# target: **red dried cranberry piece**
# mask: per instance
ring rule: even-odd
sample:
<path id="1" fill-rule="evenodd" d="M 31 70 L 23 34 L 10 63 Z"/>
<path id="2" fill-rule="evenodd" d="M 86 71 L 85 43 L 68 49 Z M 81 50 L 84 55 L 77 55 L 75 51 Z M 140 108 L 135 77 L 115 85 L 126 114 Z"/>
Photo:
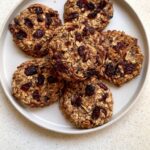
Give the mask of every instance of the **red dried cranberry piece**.
<path id="1" fill-rule="evenodd" d="M 107 4 L 105 0 L 101 0 L 100 3 L 99 3 L 97 8 L 101 10 L 105 8 Z"/>
<path id="2" fill-rule="evenodd" d="M 78 53 L 80 57 L 84 58 L 85 56 L 85 47 L 84 46 L 80 46 L 79 48 L 78 46 Z"/>
<path id="3" fill-rule="evenodd" d="M 51 24 L 52 23 L 51 14 L 50 13 L 46 13 L 45 17 L 46 15 L 46 27 L 48 28 Z"/>
<path id="4" fill-rule="evenodd" d="M 118 42 L 117 45 L 113 46 L 113 48 L 117 51 L 121 50 L 122 49 L 126 47 L 124 46 L 126 46 L 124 42 Z"/>
<path id="5" fill-rule="evenodd" d="M 72 42 L 68 41 L 66 42 L 65 43 L 65 44 L 67 47 L 71 45 L 71 43 Z"/>
<path id="6" fill-rule="evenodd" d="M 102 101 L 105 101 L 108 97 L 108 93 L 104 93 L 101 98 Z"/>
<path id="7" fill-rule="evenodd" d="M 43 14 L 43 11 L 41 7 L 36 7 L 35 9 L 35 13 L 38 14 L 36 15 Z"/>
<path id="8" fill-rule="evenodd" d="M 38 23 L 39 22 L 43 22 L 44 20 L 42 15 L 38 15 L 37 18 Z"/>
<path id="9" fill-rule="evenodd" d="M 18 30 L 20 31 L 16 33 L 16 38 L 19 40 L 24 40 L 22 39 L 27 38 L 27 36 L 26 32 L 22 31 L 24 30 Z"/>
<path id="10" fill-rule="evenodd" d="M 39 38 L 38 39 L 43 37 L 45 33 L 43 30 L 39 29 L 33 34 L 34 39 L 35 38 Z"/>
<path id="11" fill-rule="evenodd" d="M 82 35 L 80 33 L 76 32 L 75 35 L 76 40 L 80 42 L 82 41 Z"/>
<path id="12" fill-rule="evenodd" d="M 71 104 L 75 107 L 80 107 L 82 104 L 82 99 L 79 95 L 78 97 L 73 98 L 71 102 Z"/>
<path id="13" fill-rule="evenodd" d="M 33 23 L 32 22 L 29 18 L 25 18 L 24 20 L 25 22 L 24 23 L 27 27 L 32 28 L 33 28 Z"/>
<path id="14" fill-rule="evenodd" d="M 76 12 L 72 13 L 70 13 L 66 19 L 66 21 L 71 21 L 79 17 L 79 14 Z"/>
<path id="15" fill-rule="evenodd" d="M 86 4 L 86 8 L 89 10 L 94 10 L 95 9 L 95 5 L 91 2 L 90 2 Z"/>
<path id="16" fill-rule="evenodd" d="M 56 61 L 55 65 L 54 66 L 54 70 L 55 68 L 58 72 L 62 72 L 67 73 L 68 69 L 61 61 Z"/>
<path id="17" fill-rule="evenodd" d="M 57 83 L 58 81 L 58 79 L 57 78 L 53 76 L 49 76 L 47 79 L 49 84 L 50 82 L 50 84 L 53 83 Z"/>
<path id="18" fill-rule="evenodd" d="M 89 14 L 88 13 L 88 18 L 91 19 L 93 19 L 97 17 L 97 11 L 95 11 L 93 12 Z"/>
<path id="19" fill-rule="evenodd" d="M 20 25 L 19 20 L 16 18 L 14 18 L 14 21 L 15 25 Z"/>
<path id="20" fill-rule="evenodd" d="M 136 65 L 131 63 L 125 63 L 123 67 L 124 67 L 125 74 L 132 74 L 136 67 Z"/>
<path id="21" fill-rule="evenodd" d="M 101 86 L 99 87 L 105 90 L 105 91 L 109 89 L 108 88 L 104 83 L 101 82 L 97 85 Z"/>
<path id="22" fill-rule="evenodd" d="M 114 65 L 110 63 L 106 65 L 105 73 L 108 77 L 112 77 L 112 76 L 116 75 L 116 66 L 114 66 Z"/>
<path id="23" fill-rule="evenodd" d="M 87 26 L 85 27 L 84 27 L 82 35 L 85 36 L 87 36 L 89 34 L 94 34 L 95 30 L 93 27 Z"/>
<path id="24" fill-rule="evenodd" d="M 36 51 L 40 51 L 40 50 L 42 47 L 42 45 L 40 44 L 36 44 L 34 47 L 35 52 Z"/>
<path id="25" fill-rule="evenodd" d="M 35 90 L 32 95 L 33 99 L 37 100 L 38 101 L 39 101 L 41 96 L 40 95 L 38 90 Z"/>
<path id="26" fill-rule="evenodd" d="M 85 77 L 89 78 L 93 76 L 98 74 L 98 72 L 94 69 L 88 69 L 86 72 Z"/>
<path id="27" fill-rule="evenodd" d="M 87 85 L 85 89 L 85 95 L 88 96 L 92 96 L 95 92 L 95 87 L 91 84 L 89 85 Z"/>
<path id="28" fill-rule="evenodd" d="M 33 65 L 28 67 L 27 67 L 24 72 L 26 76 L 31 76 L 37 74 L 37 67 Z"/>
<path id="29" fill-rule="evenodd" d="M 84 8 L 87 3 L 87 0 L 78 0 L 76 4 L 79 8 Z"/>
<path id="30" fill-rule="evenodd" d="M 32 85 L 32 82 L 27 82 L 29 83 L 24 84 L 21 86 L 21 90 L 25 91 L 25 92 L 29 90 L 29 89 Z"/>
<path id="31" fill-rule="evenodd" d="M 42 86 L 44 83 L 45 79 L 44 75 L 40 74 L 39 73 L 37 80 L 37 86 Z"/>
<path id="32" fill-rule="evenodd" d="M 92 119 L 97 120 L 100 116 L 100 109 L 102 109 L 98 106 L 95 106 L 94 110 L 93 108 L 92 116 L 91 114 Z"/>

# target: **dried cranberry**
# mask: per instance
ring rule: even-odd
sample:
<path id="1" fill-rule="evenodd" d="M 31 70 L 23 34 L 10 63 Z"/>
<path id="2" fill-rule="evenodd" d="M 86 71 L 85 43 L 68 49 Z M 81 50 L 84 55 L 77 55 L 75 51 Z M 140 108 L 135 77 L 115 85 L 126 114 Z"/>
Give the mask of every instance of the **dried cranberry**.
<path id="1" fill-rule="evenodd" d="M 79 14 L 75 12 L 74 13 L 70 13 L 66 19 L 66 21 L 71 21 L 79 17 Z"/>
<path id="2" fill-rule="evenodd" d="M 95 87 L 94 86 L 90 84 L 91 85 L 87 85 L 85 89 L 85 94 L 88 96 L 92 96 L 95 92 Z"/>
<path id="3" fill-rule="evenodd" d="M 27 67 L 24 72 L 26 76 L 31 76 L 37 74 L 37 67 L 33 65 L 28 67 Z"/>
<path id="4" fill-rule="evenodd" d="M 78 46 L 78 53 L 80 57 L 84 58 L 85 56 L 85 47 L 84 46 L 80 46 L 79 48 Z"/>
<path id="5" fill-rule="evenodd" d="M 36 51 L 39 51 L 42 47 L 42 45 L 40 44 L 36 44 L 34 47 L 35 52 Z"/>
<path id="6" fill-rule="evenodd" d="M 97 8 L 101 10 L 105 8 L 107 4 L 105 0 L 101 0 L 100 3 L 99 3 Z"/>
<path id="7" fill-rule="evenodd" d="M 42 15 L 38 15 L 37 18 L 38 23 L 39 22 L 43 22 L 44 20 Z"/>
<path id="8" fill-rule="evenodd" d="M 87 3 L 87 0 L 78 0 L 76 4 L 79 8 L 84 8 Z"/>
<path id="9" fill-rule="evenodd" d="M 27 27 L 32 28 L 33 28 L 33 24 L 31 20 L 29 18 L 25 18 L 24 21 L 24 23 Z"/>
<path id="10" fill-rule="evenodd" d="M 68 69 L 61 61 L 56 61 L 55 65 L 54 66 L 55 69 L 59 72 L 65 72 L 66 73 Z"/>
<path id="11" fill-rule="evenodd" d="M 114 65 L 110 63 L 106 65 L 105 73 L 108 77 L 112 77 L 112 76 L 116 75 L 116 66 L 114 66 Z"/>
<path id="12" fill-rule="evenodd" d="M 98 74 L 98 72 L 94 69 L 88 69 L 86 72 L 85 77 L 89 78 L 93 76 Z"/>
<path id="13" fill-rule="evenodd" d="M 113 48 L 117 51 L 118 51 L 124 48 L 125 47 L 125 43 L 123 42 L 118 42 L 117 45 L 113 46 Z"/>
<path id="14" fill-rule="evenodd" d="M 16 38 L 19 40 L 24 40 L 22 39 L 27 38 L 27 36 L 26 32 L 22 31 L 24 30 L 18 30 L 20 31 L 16 33 Z"/>
<path id="15" fill-rule="evenodd" d="M 108 97 L 108 93 L 104 93 L 101 98 L 102 101 L 105 101 Z"/>
<path id="16" fill-rule="evenodd" d="M 57 78 L 53 76 L 49 76 L 47 79 L 49 84 L 50 83 L 57 83 L 58 81 L 58 79 Z"/>
<path id="17" fill-rule="evenodd" d="M 101 82 L 97 85 L 101 86 L 99 87 L 105 90 L 105 91 L 109 89 L 108 88 L 104 83 Z"/>
<path id="18" fill-rule="evenodd" d="M 38 39 L 43 37 L 45 33 L 43 30 L 39 29 L 33 34 L 34 39 L 35 38 L 39 38 Z"/>
<path id="19" fill-rule="evenodd" d="M 46 15 L 46 27 L 48 28 L 51 24 L 52 23 L 51 14 L 50 13 L 46 13 L 45 17 Z"/>
<path id="20" fill-rule="evenodd" d="M 66 29 L 66 30 L 70 32 L 71 31 L 76 30 L 74 29 L 78 28 L 78 25 L 73 25 L 71 26 Z"/>
<path id="21" fill-rule="evenodd" d="M 82 35 L 80 33 L 76 32 L 75 35 L 76 40 L 80 42 L 82 41 Z"/>
<path id="22" fill-rule="evenodd" d="M 90 2 L 86 4 L 86 8 L 89 10 L 94 10 L 95 9 L 95 5 L 91 2 Z"/>
<path id="23" fill-rule="evenodd" d="M 87 36 L 89 34 L 94 34 L 95 30 L 93 27 L 87 26 L 85 27 L 84 27 L 82 35 L 85 36 Z"/>
<path id="24" fill-rule="evenodd" d="M 24 84 L 21 86 L 21 90 L 25 91 L 25 92 L 29 90 L 29 89 L 32 85 L 32 82 L 27 82 L 29 83 Z"/>
<path id="25" fill-rule="evenodd" d="M 136 65 L 135 64 L 129 63 L 125 63 L 124 67 L 123 65 L 125 73 L 125 74 L 129 74 L 133 73 L 134 69 L 135 71 Z"/>
<path id="26" fill-rule="evenodd" d="M 82 99 L 79 95 L 78 97 L 73 98 L 71 102 L 72 105 L 76 107 L 80 107 L 82 104 Z"/>
<path id="27" fill-rule="evenodd" d="M 14 21 L 15 25 L 20 25 L 19 20 L 16 18 L 14 18 Z"/>
<path id="28" fill-rule="evenodd" d="M 38 90 L 35 90 L 32 95 L 33 99 L 37 100 L 38 101 L 39 101 L 41 96 L 40 95 Z"/>
<path id="29" fill-rule="evenodd" d="M 68 48 L 68 46 L 72 44 L 70 43 L 72 42 L 69 41 L 65 42 L 65 44 Z"/>
<path id="30" fill-rule="evenodd" d="M 93 108 L 92 116 L 91 114 L 92 119 L 97 120 L 100 116 L 100 109 L 102 109 L 98 106 L 95 106 L 94 110 Z"/>
<path id="31" fill-rule="evenodd" d="M 93 19 L 97 17 L 97 11 L 95 11 L 93 12 L 89 14 L 88 13 L 88 18 L 91 19 Z"/>
<path id="32" fill-rule="evenodd" d="M 43 11 L 41 7 L 36 7 L 35 9 L 35 13 L 38 14 L 36 15 L 43 14 Z"/>
<path id="33" fill-rule="evenodd" d="M 39 73 L 37 80 L 37 84 L 38 86 L 42 86 L 44 83 L 45 78 L 44 75 L 40 74 Z"/>

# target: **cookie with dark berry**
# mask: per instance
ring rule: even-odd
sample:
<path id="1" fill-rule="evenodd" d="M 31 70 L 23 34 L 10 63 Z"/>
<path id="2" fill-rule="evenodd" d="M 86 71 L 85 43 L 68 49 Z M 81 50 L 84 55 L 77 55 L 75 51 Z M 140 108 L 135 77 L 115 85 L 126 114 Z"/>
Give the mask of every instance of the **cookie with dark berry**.
<path id="1" fill-rule="evenodd" d="M 102 31 L 109 23 L 111 19 L 113 16 L 113 6 L 111 1 L 109 0 L 67 0 L 67 1 L 64 8 L 64 18 L 65 22 L 80 22 L 80 24 L 85 24 L 94 28 L 98 31 Z"/>
<path id="2" fill-rule="evenodd" d="M 61 91 L 63 87 L 63 82 L 58 79 L 56 74 L 54 72 L 50 65 L 49 60 L 50 59 L 44 58 L 38 58 L 40 59 L 36 59 L 22 63 L 17 69 L 13 75 L 12 84 L 12 93 L 15 98 L 21 103 L 30 107 L 43 107 L 51 104 L 59 100 L 59 99 L 61 95 Z"/>
<path id="3" fill-rule="evenodd" d="M 108 87 L 101 81 L 95 78 L 91 78 L 86 80 L 82 82 L 70 83 L 67 85 L 63 95 L 60 100 L 60 108 L 65 116 L 75 127 L 80 128 L 93 128 L 102 125 L 106 123 L 111 119 L 113 111 L 113 102 L 112 95 Z"/>
<path id="4" fill-rule="evenodd" d="M 47 45 L 49 43 L 53 36 L 54 31 L 57 27 L 61 25 L 61 21 L 59 18 L 58 12 L 42 4 L 33 4 L 23 11 L 17 16 L 15 18 L 11 24 L 9 25 L 9 29 L 11 32 L 13 36 L 13 39 L 17 46 L 28 55 L 35 57 L 43 57 L 49 54 L 51 57 L 51 52 L 48 50 Z"/>

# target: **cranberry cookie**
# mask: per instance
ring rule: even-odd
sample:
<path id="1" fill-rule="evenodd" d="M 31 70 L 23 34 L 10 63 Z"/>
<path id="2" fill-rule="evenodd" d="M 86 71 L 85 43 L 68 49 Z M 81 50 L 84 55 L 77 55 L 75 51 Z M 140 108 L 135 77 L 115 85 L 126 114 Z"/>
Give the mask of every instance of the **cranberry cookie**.
<path id="1" fill-rule="evenodd" d="M 110 120 L 112 116 L 113 110 L 113 104 L 112 95 L 110 91 L 106 85 L 101 81 L 95 78 L 91 78 L 82 82 L 70 83 L 69 82 L 66 89 L 65 89 L 63 97 L 60 100 L 60 108 L 67 119 L 78 128 L 93 128 L 104 124 Z"/>
<path id="2" fill-rule="evenodd" d="M 54 73 L 50 66 L 49 60 L 45 58 L 38 58 L 40 59 L 36 59 L 29 61 L 28 61 L 20 65 L 15 72 L 13 76 L 12 85 L 12 92 L 15 98 L 22 103 L 29 106 L 30 107 L 43 107 L 51 104 L 55 102 L 60 98 L 61 90 L 63 87 L 63 82 L 59 81 L 59 80 Z"/>
<path id="3" fill-rule="evenodd" d="M 130 80 L 131 80 L 135 77 L 140 74 L 144 57 L 139 46 L 138 47 L 137 39 L 125 34 L 124 32 L 117 31 L 113 30 L 115 31 L 111 31 L 103 32 L 100 37 L 99 42 L 100 44 L 106 52 L 106 57 L 103 65 L 99 67 L 98 71 L 100 72 L 100 75 L 106 79 L 114 84 L 119 86 Z"/>
<path id="4" fill-rule="evenodd" d="M 56 28 L 61 25 L 61 22 L 59 18 L 58 12 L 41 4 L 33 4 L 18 15 L 14 20 L 9 26 L 9 30 L 10 30 L 13 36 L 13 39 L 17 46 L 27 54 L 34 57 L 41 57 L 46 56 L 49 52 L 47 45 L 53 36 L 53 33 Z M 51 51 L 50 54 L 51 56 Z"/>
<path id="5" fill-rule="evenodd" d="M 65 25 L 60 27 L 56 30 L 57 34 L 51 41 L 49 47 L 54 54 L 54 67 L 58 74 L 68 81 L 79 80 L 84 80 L 89 77 L 96 74 L 96 66 L 101 65 L 105 57 L 104 51 L 98 51 L 99 46 L 98 44 L 96 45 L 97 36 L 99 32 L 98 32 L 93 28 L 89 26 L 81 25 L 80 25 L 76 23 L 66 23 Z"/>
<path id="6" fill-rule="evenodd" d="M 64 18 L 65 22 L 75 22 L 79 21 L 82 24 L 86 24 L 93 27 L 97 30 L 100 31 L 104 29 L 108 24 L 110 20 L 113 16 L 113 7 L 112 3 L 108 0 L 67 0 L 66 5 L 65 3 Z"/>

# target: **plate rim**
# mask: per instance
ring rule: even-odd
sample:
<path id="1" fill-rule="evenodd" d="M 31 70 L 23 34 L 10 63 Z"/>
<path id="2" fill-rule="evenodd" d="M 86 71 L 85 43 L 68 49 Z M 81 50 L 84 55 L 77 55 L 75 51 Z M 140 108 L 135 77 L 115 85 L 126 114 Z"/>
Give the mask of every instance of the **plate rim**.
<path id="1" fill-rule="evenodd" d="M 3 81 L 1 73 L 0 74 L 0 82 L 3 92 L 6 96 L 9 101 L 18 112 L 25 118 L 36 125 L 47 130 L 52 131 L 59 133 L 66 134 L 74 135 L 79 134 L 84 134 L 94 132 L 100 130 L 101 130 L 110 126 L 118 121 L 123 117 L 124 117 L 127 112 L 132 108 L 134 104 L 138 101 L 141 94 L 142 93 L 148 79 L 148 71 L 150 67 L 149 62 L 149 58 L 150 52 L 149 54 L 150 46 L 149 41 L 150 41 L 148 36 L 147 31 L 141 19 L 137 13 L 131 5 L 125 0 L 122 1 L 126 4 L 126 5 L 134 14 L 138 20 L 138 22 L 139 22 L 144 34 L 146 46 L 148 48 L 147 50 L 148 54 L 147 59 L 147 66 L 146 71 L 145 78 L 142 85 L 139 90 L 139 92 L 135 97 L 134 99 L 127 108 L 122 111 L 121 111 L 120 115 L 119 115 L 115 118 L 106 124 L 105 124 L 102 126 L 96 128 L 88 129 L 87 131 L 87 129 L 75 131 L 58 130 L 53 128 L 54 129 L 45 126 L 35 120 L 31 119 L 33 118 L 28 115 L 28 114 L 23 112 L 22 108 L 19 107 L 16 103 L 11 100 L 11 98 L 10 94 L 5 87 L 5 83 Z M 6 25 L 8 20 L 11 15 L 16 9 L 20 7 L 20 5 L 26 1 L 24 0 L 22 0 L 16 4 L 11 10 L 8 14 L 3 23 L 2 26 L 0 33 L 0 40 L 1 42 L 4 33 L 5 25 Z M 0 42 L 0 47 L 2 46 Z"/>

